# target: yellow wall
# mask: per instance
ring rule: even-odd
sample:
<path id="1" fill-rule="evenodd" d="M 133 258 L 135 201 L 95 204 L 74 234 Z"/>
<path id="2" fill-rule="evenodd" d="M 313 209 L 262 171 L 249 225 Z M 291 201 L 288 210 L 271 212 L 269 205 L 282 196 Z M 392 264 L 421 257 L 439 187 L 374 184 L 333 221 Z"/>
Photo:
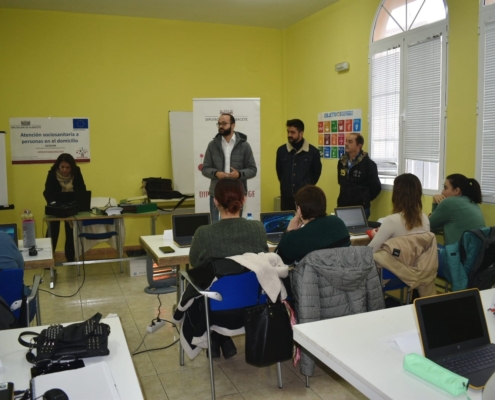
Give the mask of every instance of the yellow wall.
<path id="1" fill-rule="evenodd" d="M 307 123 L 306 135 L 313 144 L 317 141 L 317 113 L 327 111 L 361 108 L 363 112 L 363 133 L 365 140 L 364 149 L 368 149 L 368 126 L 366 119 L 368 113 L 369 69 L 368 60 L 370 31 L 380 0 L 342 0 L 287 29 L 284 38 L 286 115 L 291 118 L 299 117 Z M 447 0 L 450 15 L 448 53 L 448 108 L 446 152 L 446 174 L 461 173 L 469 177 L 475 177 L 476 127 L 476 110 L 478 75 L 478 36 L 477 32 L 479 7 L 477 1 Z M 336 170 L 336 160 L 323 160 L 323 172 L 319 184 L 327 193 L 329 210 L 335 206 L 338 193 Z M 373 203 L 371 220 L 387 215 L 391 208 L 391 191 L 383 191 Z M 487 225 L 495 225 L 495 207 L 490 205 L 482 205 Z M 343 61 L 350 61 L 350 71 L 338 75 L 334 70 L 334 64 Z M 428 213 L 431 209 L 431 196 L 424 196 L 424 210 Z"/>
<path id="2" fill-rule="evenodd" d="M 168 110 L 192 111 L 192 99 L 204 97 L 261 97 L 262 150 L 261 163 L 262 175 L 263 209 L 271 209 L 279 188 L 269 182 L 275 179 L 273 153 L 282 138 L 268 133 L 283 129 L 282 76 L 282 32 L 278 30 L 213 24 L 52 12 L 0 9 L 0 88 L 0 130 L 8 130 L 10 117 L 59 117 L 86 116 L 90 118 L 91 162 L 80 165 L 88 188 L 97 196 L 110 196 L 120 199 L 140 194 L 141 179 L 150 176 L 172 177 L 169 143 Z M 0 223 L 19 222 L 23 208 L 31 208 L 37 218 L 37 235 L 42 236 L 41 220 L 44 213 L 43 190 L 49 164 L 12 165 L 8 161 L 9 202 L 15 204 L 15 211 L 0 211 Z M 149 222 L 126 221 L 127 244 L 138 244 L 138 235 L 149 234 Z M 170 225 L 170 217 L 159 217 L 158 232 Z M 7 161 L 11 159 L 10 140 L 7 134 Z"/>

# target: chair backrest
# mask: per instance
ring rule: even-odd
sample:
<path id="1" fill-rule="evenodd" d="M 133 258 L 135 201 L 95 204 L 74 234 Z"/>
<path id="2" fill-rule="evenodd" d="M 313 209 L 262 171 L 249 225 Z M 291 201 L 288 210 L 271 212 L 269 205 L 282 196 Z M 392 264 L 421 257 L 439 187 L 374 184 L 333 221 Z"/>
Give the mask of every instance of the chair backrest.
<path id="1" fill-rule="evenodd" d="M 24 273 L 23 269 L 19 268 L 0 269 L 0 295 L 6 302 L 10 307 L 14 301 L 22 300 L 24 290 L 24 282 L 23 284 Z M 21 310 L 20 307 L 12 313 L 19 319 Z"/>
<path id="2" fill-rule="evenodd" d="M 219 292 L 222 296 L 222 301 L 210 300 L 210 310 L 215 311 L 228 310 L 253 306 L 258 304 L 260 292 L 260 285 L 255 273 L 251 271 L 235 275 L 230 275 L 222 277 L 212 284 L 209 290 L 212 291 Z"/>
<path id="3" fill-rule="evenodd" d="M 470 230 L 463 233 L 460 242 L 460 258 L 468 277 L 468 288 L 477 288 L 481 290 L 491 288 L 495 283 L 495 227 L 489 227 L 485 228 Z"/>
<path id="4" fill-rule="evenodd" d="M 115 221 L 113 218 L 108 218 L 106 219 L 92 219 L 82 220 L 82 224 L 83 226 L 100 225 L 113 225 Z"/>

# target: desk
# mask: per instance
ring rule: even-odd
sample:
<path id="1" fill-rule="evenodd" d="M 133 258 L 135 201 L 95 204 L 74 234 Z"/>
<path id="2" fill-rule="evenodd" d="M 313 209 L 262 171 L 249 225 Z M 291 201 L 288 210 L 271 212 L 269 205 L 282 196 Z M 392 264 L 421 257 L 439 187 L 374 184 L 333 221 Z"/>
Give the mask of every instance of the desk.
<path id="1" fill-rule="evenodd" d="M 139 383 L 127 345 L 121 323 L 119 318 L 106 318 L 101 321 L 111 326 L 111 333 L 109 337 L 109 345 L 110 355 L 105 357 L 97 357 L 84 359 L 85 365 L 90 365 L 104 360 L 108 363 L 121 399 L 138 400 L 143 398 Z M 26 347 L 21 346 L 18 342 L 19 333 L 27 330 L 39 332 L 48 326 L 35 327 L 7 330 L 0 331 L 0 359 L 4 367 L 0 371 L 0 382 L 13 382 L 15 386 L 15 390 L 23 390 L 29 388 L 30 372 L 31 364 L 26 360 L 25 356 L 28 350 Z"/>
<path id="2" fill-rule="evenodd" d="M 385 341 L 407 332 L 418 330 L 413 305 L 399 307 L 303 324 L 294 326 L 294 340 L 350 383 L 366 396 L 371 399 L 454 399 L 451 395 L 407 372 L 402 367 L 404 355 L 401 351 L 391 348 Z M 491 304 L 495 289 L 480 291 L 484 309 L 488 308 Z M 489 332 L 493 342 L 495 335 L 495 316 L 486 311 L 486 316 Z M 471 400 L 481 400 L 481 391 L 469 389 L 468 394 Z"/>
<path id="3" fill-rule="evenodd" d="M 50 288 L 54 288 L 56 276 L 56 272 L 54 268 L 54 261 L 51 240 L 50 238 L 36 238 L 36 246 L 38 250 L 37 256 L 29 256 L 28 249 L 23 247 L 23 241 L 19 239 L 18 244 L 19 250 L 20 250 L 24 260 L 24 269 L 26 270 L 30 269 L 45 268 L 43 269 L 50 268 Z"/>

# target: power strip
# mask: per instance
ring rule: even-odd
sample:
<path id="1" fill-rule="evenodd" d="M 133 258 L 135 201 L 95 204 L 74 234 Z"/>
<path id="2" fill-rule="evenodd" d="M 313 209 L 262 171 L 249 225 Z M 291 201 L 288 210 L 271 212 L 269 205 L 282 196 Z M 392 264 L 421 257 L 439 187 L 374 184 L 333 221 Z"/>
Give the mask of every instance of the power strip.
<path id="1" fill-rule="evenodd" d="M 163 320 L 159 320 L 161 321 L 154 322 L 154 325 L 149 325 L 147 328 L 148 332 L 151 333 L 152 333 L 165 325 L 166 322 Z"/>

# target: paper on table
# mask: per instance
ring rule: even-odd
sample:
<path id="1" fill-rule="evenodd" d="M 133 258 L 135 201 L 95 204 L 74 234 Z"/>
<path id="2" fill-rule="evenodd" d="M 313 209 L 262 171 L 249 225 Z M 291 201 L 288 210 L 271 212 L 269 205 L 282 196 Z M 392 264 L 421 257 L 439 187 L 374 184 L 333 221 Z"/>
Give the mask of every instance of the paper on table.
<path id="1" fill-rule="evenodd" d="M 419 337 L 419 333 L 415 330 L 410 331 L 406 332 L 385 338 L 383 339 L 389 346 L 406 354 L 415 353 L 423 355 L 423 350 L 420 341 Z"/>
<path id="2" fill-rule="evenodd" d="M 122 213 L 123 209 L 122 207 L 110 207 L 106 209 L 106 214 L 109 215 L 120 215 Z"/>
<path id="3" fill-rule="evenodd" d="M 41 397 L 45 392 L 51 389 L 56 388 L 63 390 L 71 400 L 85 400 L 89 399 L 96 400 L 119 400 L 120 396 L 115 385 L 114 381 L 107 363 L 103 361 L 83 368 L 44 375 L 37 376 L 31 380 L 33 394 L 33 398 Z"/>
<path id="4" fill-rule="evenodd" d="M 163 239 L 166 240 L 173 240 L 173 235 L 172 230 L 164 230 Z"/>

